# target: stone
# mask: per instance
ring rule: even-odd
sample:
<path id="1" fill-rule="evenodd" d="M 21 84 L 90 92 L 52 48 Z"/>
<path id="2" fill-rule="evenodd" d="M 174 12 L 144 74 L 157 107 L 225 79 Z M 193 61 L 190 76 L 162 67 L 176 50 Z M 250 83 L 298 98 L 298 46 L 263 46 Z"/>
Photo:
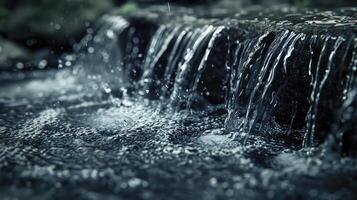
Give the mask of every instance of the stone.
<path id="1" fill-rule="evenodd" d="M 123 45 L 125 69 L 130 73 L 134 73 L 132 85 L 143 95 L 150 99 L 169 98 L 175 108 L 183 109 L 192 106 L 199 110 L 208 105 L 227 105 L 226 109 L 229 114 L 225 124 L 228 131 L 241 131 L 249 133 L 259 132 L 259 127 L 266 126 L 283 131 L 272 136 L 288 138 L 306 147 L 310 147 L 322 143 L 330 135 L 337 117 L 334 116 L 335 111 L 341 108 L 344 100 L 344 91 L 351 76 L 347 74 L 353 67 L 357 26 L 353 23 L 356 9 L 352 8 L 339 9 L 333 12 L 321 12 L 314 10 L 302 10 L 286 7 L 275 9 L 248 8 L 244 12 L 236 13 L 237 8 L 229 7 L 221 10 L 213 8 L 209 9 L 203 7 L 191 9 L 173 6 L 170 13 L 164 5 L 137 10 L 139 11 L 121 15 L 129 21 L 129 28 L 121 34 Z M 180 35 L 173 24 L 187 29 L 193 34 L 213 26 L 215 31 L 219 27 L 223 27 L 209 48 L 209 44 L 213 36 L 210 32 L 202 36 L 207 38 L 200 41 L 196 49 L 194 44 L 195 36 L 185 36 L 180 45 L 184 51 L 174 55 L 179 59 L 174 65 L 170 64 L 170 56 Z M 167 78 L 164 72 L 169 65 L 174 73 L 169 85 L 163 84 Z M 203 63 L 203 71 L 197 76 L 199 63 Z M 130 44 L 134 40 L 140 39 L 140 45 Z M 235 87 L 240 78 L 241 84 Z M 129 53 L 134 49 L 137 54 Z M 160 53 L 154 55 L 150 51 Z M 209 56 L 204 59 L 205 53 Z M 155 38 L 156 42 L 151 42 Z"/>

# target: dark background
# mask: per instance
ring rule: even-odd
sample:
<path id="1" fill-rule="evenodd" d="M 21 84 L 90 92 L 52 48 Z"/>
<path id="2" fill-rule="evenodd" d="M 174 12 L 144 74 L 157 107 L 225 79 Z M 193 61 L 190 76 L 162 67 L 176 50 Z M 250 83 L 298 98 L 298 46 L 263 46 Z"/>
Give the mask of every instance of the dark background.
<path id="1" fill-rule="evenodd" d="M 240 6 L 261 5 L 265 6 L 284 5 L 288 5 L 300 7 L 316 7 L 324 9 L 329 9 L 344 6 L 354 6 L 357 0 L 255 0 L 132 0 L 128 1 L 124 0 L 0 0 L 0 69 L 8 71 L 18 70 L 20 68 L 30 69 L 36 67 L 40 61 L 44 59 L 48 62 L 48 66 L 57 66 L 58 58 L 64 52 L 71 52 L 72 46 L 82 38 L 86 33 L 87 28 L 91 26 L 102 15 L 116 9 L 135 9 L 138 7 L 156 4 L 179 4 L 185 6 L 207 5 L 212 6 L 225 3 L 236 4 Z M 16 68 L 16 65 L 21 67 Z"/>

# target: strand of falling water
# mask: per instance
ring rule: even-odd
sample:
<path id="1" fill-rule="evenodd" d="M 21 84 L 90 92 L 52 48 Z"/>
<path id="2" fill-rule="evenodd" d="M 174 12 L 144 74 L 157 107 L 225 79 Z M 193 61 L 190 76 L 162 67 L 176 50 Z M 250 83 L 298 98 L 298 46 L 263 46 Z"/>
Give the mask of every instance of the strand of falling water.
<path id="1" fill-rule="evenodd" d="M 144 77 L 145 77 L 149 70 L 149 66 L 151 62 L 151 60 L 153 60 L 157 53 L 156 52 L 160 50 L 158 43 L 162 41 L 162 40 L 159 39 L 165 38 L 163 36 L 166 30 L 167 25 L 161 25 L 155 33 L 152 39 L 151 40 L 147 53 L 144 63 L 144 66 L 145 70 L 143 75 L 141 76 Z M 141 81 L 143 81 L 142 79 Z"/>
<path id="2" fill-rule="evenodd" d="M 154 57 L 155 58 L 150 58 L 150 55 L 145 61 L 144 66 L 146 70 L 145 71 L 143 76 L 145 77 L 146 76 L 153 73 L 153 69 L 156 64 L 160 58 L 167 49 L 170 43 L 180 29 L 182 27 L 178 26 L 175 26 L 171 31 L 172 27 L 166 27 L 165 25 L 165 28 L 169 33 L 163 35 L 159 40 L 164 40 L 161 42 L 155 42 L 154 45 L 149 47 L 149 49 L 158 49 L 152 54 Z"/>
<path id="3" fill-rule="evenodd" d="M 314 83 L 312 92 L 311 97 L 311 104 L 307 117 L 308 121 L 307 122 L 307 128 L 306 132 L 304 136 L 303 147 L 312 147 L 315 133 L 316 117 L 318 111 L 318 107 L 320 99 L 321 92 L 327 80 L 332 69 L 333 60 L 337 51 L 340 46 L 340 45 L 346 40 L 341 37 L 336 38 L 332 38 L 328 36 L 328 37 L 325 38 L 323 47 L 321 51 L 315 74 Z M 328 59 L 328 63 L 323 77 L 321 81 L 319 83 L 319 74 L 322 63 L 323 55 L 328 52 L 326 52 L 329 39 L 330 40 L 335 40 L 335 43 L 333 49 L 330 53 Z"/>
<path id="4" fill-rule="evenodd" d="M 283 53 L 285 53 L 285 51 L 284 51 L 289 44 L 289 46 L 286 55 L 285 55 L 283 60 L 284 72 L 287 73 L 287 61 L 290 56 L 291 56 L 292 52 L 295 48 L 294 48 L 297 41 L 300 40 L 304 40 L 305 38 L 305 34 L 301 33 L 297 35 L 293 32 L 292 31 L 281 48 L 281 50 L 279 54 L 275 60 L 273 66 L 271 71 L 270 69 L 270 73 L 268 77 L 268 81 L 265 85 L 263 93 L 261 99 L 264 99 L 268 90 L 270 87 L 275 76 L 276 70 L 278 65 L 281 60 Z"/>
<path id="5" fill-rule="evenodd" d="M 159 29 L 155 34 L 149 47 L 149 51 L 148 55 L 145 60 L 144 65 L 144 72 L 140 82 L 141 82 L 142 86 L 149 84 L 150 84 L 151 81 L 155 81 L 155 67 L 157 63 L 164 53 L 166 51 L 167 51 L 169 45 L 181 29 L 180 25 L 174 27 L 170 26 L 162 25 Z M 145 93 L 149 92 L 147 89 Z M 144 94 L 143 92 L 142 95 Z"/>
<path id="6" fill-rule="evenodd" d="M 243 66 L 245 62 L 249 57 L 252 50 L 256 42 L 255 40 L 250 40 L 243 43 L 239 43 L 237 49 L 235 53 L 236 58 L 233 64 L 231 72 L 232 73 L 230 83 L 230 88 L 232 95 L 228 96 L 228 110 L 232 110 L 233 111 L 237 102 L 236 101 L 241 94 L 242 91 L 238 92 L 239 87 L 241 86 L 241 82 L 243 74 L 244 67 Z"/>
<path id="7" fill-rule="evenodd" d="M 312 71 L 313 61 L 314 53 L 313 49 L 313 45 L 315 45 L 317 41 L 317 35 L 312 35 L 310 39 L 309 46 L 310 55 L 310 59 L 308 69 L 308 74 L 310 78 L 310 87 L 313 87 L 314 79 L 313 73 Z"/>
<path id="8" fill-rule="evenodd" d="M 357 82 L 356 78 L 357 66 L 357 39 L 354 39 L 352 46 L 352 54 L 351 61 L 349 66 L 349 72 L 346 77 L 346 85 L 343 91 L 343 103 L 338 115 L 339 117 L 335 123 L 331 136 L 325 144 L 325 149 L 329 152 L 333 149 L 337 150 L 341 155 L 343 152 L 342 147 L 343 149 L 343 138 L 345 131 L 349 118 L 353 118 L 353 110 L 354 112 L 353 105 L 357 97 Z M 330 153 L 325 155 L 332 155 Z"/>
<path id="9" fill-rule="evenodd" d="M 230 93 L 233 95 L 229 95 L 227 98 L 228 103 L 227 104 L 228 116 L 225 122 L 226 126 L 226 129 L 230 129 L 230 126 L 235 127 L 235 124 L 231 124 L 236 121 L 234 114 L 237 110 L 236 106 L 240 97 L 244 90 L 245 89 L 241 89 L 244 72 L 245 68 L 250 68 L 253 58 L 255 54 L 259 54 L 260 50 L 266 45 L 262 41 L 267 37 L 269 33 L 266 33 L 258 38 L 257 40 L 253 39 L 238 44 L 237 49 L 235 52 L 235 60 L 231 72 L 232 73 L 230 83 Z M 251 70 L 246 70 L 249 71 Z"/>
<path id="10" fill-rule="evenodd" d="M 124 18 L 117 16 L 107 16 L 107 15 L 102 17 L 99 24 L 95 36 L 93 36 L 93 30 L 94 29 L 90 28 L 86 31 L 88 32 L 78 44 L 74 45 L 74 50 L 76 54 L 81 55 L 85 58 L 81 60 L 79 60 L 83 62 L 87 58 L 89 58 L 93 56 L 89 56 L 94 50 L 93 45 L 103 45 L 99 47 L 102 47 L 109 44 L 103 42 L 100 39 L 106 38 L 111 39 L 118 39 L 117 37 L 123 30 L 129 26 L 129 24 Z M 84 51 L 84 55 L 82 52 L 80 51 Z"/>
<path id="11" fill-rule="evenodd" d="M 285 40 L 290 34 L 291 33 L 287 31 L 286 30 L 281 37 L 276 37 L 268 49 L 267 54 L 264 59 L 261 67 L 258 73 L 257 81 L 254 88 L 249 96 L 249 99 L 246 113 L 244 118 L 243 119 L 243 124 L 242 129 L 245 133 L 246 135 L 244 140 L 244 144 L 245 144 L 251 132 L 253 127 L 257 121 L 256 120 L 257 116 L 260 115 L 261 109 L 259 105 L 261 103 L 255 104 L 255 102 L 254 101 L 258 92 L 259 88 L 265 84 L 265 79 L 266 75 L 269 71 L 272 72 L 276 69 L 270 67 L 271 65 L 271 60 L 272 60 L 275 53 L 280 50 L 281 52 L 281 46 L 284 46 L 285 42 Z M 260 96 L 258 101 L 262 102 L 264 97 Z M 267 83 L 269 88 L 271 86 Z M 272 66 L 274 67 L 276 68 L 276 66 Z M 263 95 L 265 95 L 264 92 Z M 265 108 L 264 111 L 265 113 Z"/>
<path id="12" fill-rule="evenodd" d="M 193 97 L 193 93 L 197 91 L 198 85 L 204 71 L 206 67 L 207 60 L 210 54 L 214 44 L 216 40 L 219 36 L 222 31 L 223 31 L 225 27 L 224 26 L 220 26 L 216 28 L 215 29 L 209 42 L 204 54 L 203 58 L 202 58 L 194 78 L 193 85 L 189 91 L 189 95 L 187 103 L 186 109 L 190 109 Z"/>
<path id="13" fill-rule="evenodd" d="M 260 99 L 264 101 L 265 98 L 267 93 L 271 87 L 272 84 L 276 73 L 278 64 L 282 61 L 282 57 L 285 53 L 285 55 L 283 59 L 283 66 L 285 74 L 287 74 L 287 62 L 295 48 L 296 44 L 297 41 L 301 40 L 301 41 L 305 40 L 306 35 L 303 33 L 295 34 L 294 32 L 290 32 L 288 37 L 285 41 L 277 57 L 274 61 L 272 68 L 268 76 L 268 80 L 264 87 L 264 89 Z M 273 105 L 276 99 L 278 92 L 272 92 L 271 97 L 272 95 L 271 100 L 268 105 Z M 261 102 L 259 107 L 265 106 L 265 104 Z M 260 115 L 265 115 L 265 112 Z M 262 108 L 258 108 L 259 111 Z M 284 50 L 287 49 L 287 51 Z"/>
<path id="14" fill-rule="evenodd" d="M 273 65 L 268 76 L 268 78 L 267 83 L 265 83 L 263 92 L 260 98 L 261 102 L 260 102 L 257 110 L 260 111 L 260 110 L 264 111 L 259 115 L 261 116 L 265 114 L 266 108 L 262 108 L 263 106 L 267 107 L 267 106 L 264 102 L 267 93 L 270 89 L 276 74 L 277 68 L 278 65 L 281 60 L 286 48 L 287 48 L 288 45 L 288 49 L 283 59 L 283 62 L 284 72 L 287 73 L 287 61 L 290 56 L 295 48 L 296 42 L 299 40 L 304 40 L 306 36 L 305 34 L 301 33 L 296 35 L 296 34 L 292 31 L 284 43 L 279 54 L 275 60 Z M 270 102 L 269 103 L 270 105 L 274 104 L 275 97 L 278 93 L 272 92 L 272 97 Z M 256 121 L 256 119 L 253 120 Z M 290 126 L 289 129 L 291 128 Z"/>
<path id="15" fill-rule="evenodd" d="M 304 39 L 306 35 L 302 34 L 297 35 L 294 33 L 288 31 L 283 34 L 283 36 L 279 38 L 279 42 L 274 51 L 269 51 L 270 55 L 265 59 L 264 66 L 268 66 L 270 62 L 272 56 L 275 51 L 282 49 L 279 53 L 272 66 L 273 66 L 268 76 L 268 83 L 265 85 L 263 93 L 261 96 L 260 101 L 258 108 L 257 108 L 261 115 L 265 114 L 266 108 L 263 108 L 264 104 L 264 100 L 268 90 L 271 85 L 276 73 L 277 67 L 287 46 L 289 45 L 288 52 L 284 58 L 285 62 L 290 57 L 293 50 L 296 42 L 300 39 Z M 243 92 L 243 90 L 239 91 L 238 88 L 240 81 L 235 81 L 236 84 L 233 83 L 238 74 L 238 79 L 240 80 L 243 73 L 241 72 L 237 73 L 237 71 L 233 69 L 232 72 L 236 75 L 232 75 L 230 85 L 235 85 L 231 89 L 234 95 L 231 96 L 228 105 L 228 117 L 226 121 L 226 126 L 229 119 L 233 117 L 233 113 L 236 112 L 234 107 L 235 103 L 235 99 Z M 252 110 L 247 109 L 248 114 L 243 122 L 239 127 L 239 129 L 242 129 L 243 125 L 247 126 L 247 121 L 254 122 L 249 124 L 247 137 L 249 133 L 254 125 L 255 118 L 251 119 L 249 118 L 249 114 Z M 236 50 L 236 55 L 241 54 L 240 50 Z M 242 49 L 241 45 L 238 45 L 238 49 Z M 262 68 L 261 72 L 268 71 Z M 250 96 L 255 98 L 255 95 Z M 283 39 L 287 37 L 286 41 Z M 255 88 L 256 92 L 258 88 Z M 263 85 L 262 83 L 258 85 Z M 274 96 L 274 91 L 272 95 Z M 241 57 L 243 56 L 238 55 Z M 252 103 L 252 101 L 249 102 Z M 282 43 L 282 48 L 281 46 Z M 262 78 L 262 74 L 261 75 Z"/>
<path id="16" fill-rule="evenodd" d="M 236 52 L 240 50 L 239 45 L 240 47 L 240 42 L 237 40 L 234 42 L 231 41 L 231 37 L 228 35 L 227 37 L 228 41 L 228 45 L 226 59 L 225 64 L 226 76 L 223 85 L 224 85 L 223 89 L 225 90 L 224 99 L 224 105 L 226 109 L 229 107 L 229 101 L 231 85 L 232 73 L 233 75 L 232 71 L 235 70 L 233 66 L 236 64 L 238 59 L 236 57 L 232 57 L 238 53 Z"/>
<path id="17" fill-rule="evenodd" d="M 114 46 L 118 50 L 116 51 L 110 50 L 111 48 L 103 47 L 106 52 L 108 49 L 110 53 L 107 57 L 107 60 L 112 60 L 110 61 L 118 63 L 113 65 L 122 74 L 123 66 L 123 51 L 122 53 L 119 46 L 120 42 L 120 34 L 129 26 L 129 22 L 127 22 L 124 18 L 117 16 L 111 16 L 106 19 L 107 22 L 112 24 L 112 27 L 106 31 L 106 36 L 113 40 L 108 42 Z M 110 72 L 111 73 L 109 76 L 117 80 L 118 79 L 123 83 L 118 83 L 123 86 L 119 88 L 122 93 L 122 97 L 121 100 L 113 96 L 110 86 L 102 80 L 102 86 L 105 92 L 109 94 L 109 98 L 112 104 L 117 105 L 125 105 L 127 106 L 133 103 L 129 100 L 127 86 L 123 82 L 129 82 L 125 80 L 126 76 L 122 75 L 120 78 L 116 77 L 120 74 L 115 73 L 115 70 L 111 69 Z M 116 87 L 119 85 L 117 84 L 114 86 Z M 108 76 L 104 79 L 109 78 Z M 103 43 L 108 43 L 107 41 Z"/>
<path id="18" fill-rule="evenodd" d="M 105 93 L 111 93 L 111 89 L 108 83 L 114 80 L 122 81 L 123 79 L 118 79 L 116 74 L 115 79 L 113 73 L 119 73 L 120 73 L 122 56 L 118 43 L 119 38 L 117 37 L 130 25 L 127 21 L 121 17 L 115 16 L 104 16 L 101 21 L 102 22 L 97 30 L 95 35 L 93 36 L 91 31 L 82 39 L 80 43 L 75 46 L 75 50 L 79 56 L 71 73 L 80 77 L 84 76 L 84 80 L 88 85 L 88 79 L 92 80 L 91 84 L 93 88 L 101 87 Z"/>
<path id="19" fill-rule="evenodd" d="M 296 44 L 298 40 L 304 41 L 306 37 L 306 34 L 302 33 L 297 34 L 297 35 L 293 32 L 291 32 L 288 38 L 282 48 L 282 50 L 275 61 L 274 65 L 269 76 L 269 80 L 267 84 L 265 84 L 265 86 L 261 99 L 265 99 L 267 92 L 271 85 L 276 73 L 277 67 L 280 61 L 282 56 L 285 52 L 284 49 L 288 48 L 286 53 L 283 59 L 283 66 L 285 74 L 288 74 L 288 70 L 287 66 L 288 60 L 291 56 L 293 51 L 295 50 Z M 294 111 L 291 118 L 290 123 L 287 129 L 287 134 L 290 134 L 297 111 L 297 105 L 295 104 L 293 111 L 294 109 Z M 271 97 L 272 95 L 271 100 L 268 104 L 272 106 L 270 110 L 270 111 L 275 107 L 277 95 L 278 95 L 279 91 L 275 92 L 272 92 Z M 266 113 L 266 109 L 264 109 L 263 113 L 260 115 L 264 115 L 263 120 L 266 115 L 270 117 L 271 113 L 272 112 Z M 260 107 L 264 105 L 262 102 Z M 262 108 L 258 108 L 259 111 Z M 262 127 L 262 123 L 261 126 L 259 127 Z"/>
<path id="20" fill-rule="evenodd" d="M 314 35 L 311 38 L 310 48 L 311 54 L 310 53 L 311 56 L 309 66 L 309 74 L 311 78 L 311 87 L 313 88 L 311 93 L 310 98 L 311 105 L 308 111 L 308 113 L 306 117 L 307 125 L 307 129 L 304 137 L 303 146 L 310 146 L 313 140 L 311 131 L 313 131 L 309 129 L 315 129 L 311 126 L 313 126 L 313 119 L 312 112 L 314 103 L 316 86 L 318 81 L 317 81 L 319 74 L 319 68 L 321 64 L 322 57 L 325 52 L 326 47 L 327 43 L 325 42 L 320 53 L 318 62 L 316 68 L 315 76 L 314 76 L 312 71 L 313 63 L 314 52 L 312 49 L 312 45 L 317 42 L 317 37 L 318 36 Z"/>
<path id="21" fill-rule="evenodd" d="M 231 72 L 232 73 L 230 83 L 230 91 L 231 95 L 229 95 L 227 101 L 230 103 L 227 103 L 228 107 L 228 115 L 225 121 L 225 126 L 230 132 L 232 129 L 240 131 L 243 124 L 244 123 L 239 122 L 240 116 L 236 116 L 239 108 L 238 103 L 239 105 L 239 97 L 243 94 L 245 85 L 243 82 L 250 75 L 243 72 L 247 71 L 249 73 L 252 71 L 251 68 L 253 65 L 252 63 L 256 54 L 260 57 L 262 55 L 261 51 L 265 46 L 264 39 L 268 37 L 269 33 L 265 33 L 257 39 L 248 40 L 237 45 L 237 49 L 235 53 L 236 60 L 234 62 Z M 236 138 L 236 132 L 233 136 L 233 139 Z M 237 120 L 238 122 L 240 123 L 236 124 Z"/>
<path id="22" fill-rule="evenodd" d="M 237 89 L 239 85 L 239 81 L 237 81 L 241 78 L 242 74 L 237 72 L 241 70 L 242 69 L 238 66 L 242 66 L 241 62 L 246 58 L 247 58 L 248 54 L 247 48 L 251 47 L 253 43 L 253 40 L 248 41 L 250 42 L 241 43 L 237 40 L 237 46 L 234 53 L 234 60 L 232 64 L 232 66 L 229 66 L 230 70 L 229 85 L 229 89 L 227 89 L 227 92 L 225 100 L 226 102 L 226 108 L 228 113 L 227 116 L 225 124 L 226 124 L 226 128 L 227 130 L 228 120 L 232 118 L 233 118 L 233 112 L 237 112 L 235 107 L 236 103 L 235 96 Z M 244 43 L 248 43 L 248 45 L 246 44 Z"/>
<path id="23" fill-rule="evenodd" d="M 79 58 L 77 60 L 77 65 L 87 64 L 88 65 L 93 64 L 90 62 L 85 62 L 89 59 L 98 59 L 99 55 L 91 56 L 97 48 L 98 52 L 102 52 L 99 50 L 105 50 L 106 45 L 111 45 L 109 46 L 118 45 L 114 42 L 106 42 L 102 40 L 106 39 L 113 40 L 117 40 L 117 36 L 126 28 L 130 25 L 124 18 L 117 16 L 109 16 L 105 15 L 107 16 L 103 16 L 97 26 L 98 26 L 96 33 L 93 37 L 93 30 L 94 29 L 90 28 L 86 31 L 88 32 L 78 44 L 74 45 L 74 50 L 76 54 Z M 77 67 L 75 71 L 79 69 L 81 67 Z M 84 67 L 83 65 L 81 69 Z"/>
<path id="24" fill-rule="evenodd" d="M 188 51 L 189 51 L 200 36 L 203 31 L 203 29 L 199 29 L 195 28 L 196 29 L 189 29 L 187 33 L 183 39 L 183 43 L 181 47 L 180 49 L 179 47 L 180 53 L 181 54 L 175 55 L 171 54 L 172 58 L 174 58 L 174 60 L 170 61 L 169 64 L 169 69 L 164 73 L 169 73 L 169 77 L 171 78 L 165 78 L 165 90 L 163 94 L 170 97 L 171 104 L 172 104 L 174 100 L 172 100 L 175 89 L 176 82 L 178 75 L 181 71 L 180 72 L 180 67 L 185 60 L 187 56 L 186 56 Z M 169 91 L 170 85 L 172 85 L 172 91 Z"/>
<path id="25" fill-rule="evenodd" d="M 112 91 L 108 83 L 104 83 L 107 81 L 112 81 L 112 76 L 116 80 L 118 80 L 117 76 L 122 72 L 122 64 L 123 56 L 121 51 L 118 45 L 120 44 L 119 35 L 130 25 L 127 21 L 122 18 L 120 18 L 113 16 L 106 20 L 113 25 L 106 31 L 105 35 L 110 41 L 103 41 L 104 47 L 101 49 L 104 51 L 100 51 L 104 62 L 109 71 L 109 74 L 105 75 L 104 79 L 101 80 L 102 86 L 105 92 L 110 94 L 110 98 L 114 99 L 114 98 L 111 92 Z M 119 80 L 119 85 L 121 80 L 123 82 L 124 77 L 123 75 Z M 117 101 L 113 100 L 114 104 Z M 116 86 L 117 84 L 115 84 L 115 88 Z"/>
<path id="26" fill-rule="evenodd" d="M 126 90 L 122 90 L 123 94 L 123 97 L 121 101 L 117 98 L 113 96 L 112 90 L 112 86 L 117 88 L 117 85 L 124 85 L 123 82 L 126 82 L 125 77 L 122 73 L 122 62 L 123 56 L 121 51 L 119 47 L 119 35 L 130 25 L 127 21 L 122 18 L 114 16 L 110 16 L 105 20 L 111 25 L 107 30 L 103 29 L 103 35 L 100 31 L 94 38 L 95 42 L 99 44 L 97 47 L 91 47 L 96 51 L 102 56 L 102 62 L 93 67 L 99 68 L 98 65 L 101 65 L 101 68 L 105 67 L 107 69 L 101 71 L 98 82 L 105 93 L 109 94 L 109 99 L 112 104 L 117 105 L 127 102 Z M 120 78 L 117 77 L 120 76 Z"/>
<path id="27" fill-rule="evenodd" d="M 284 72 L 287 73 L 287 64 L 288 58 L 290 58 L 294 49 L 295 45 L 298 40 L 304 40 L 306 36 L 305 34 L 301 33 L 299 34 L 298 35 L 298 36 L 294 38 L 294 39 L 291 43 L 288 48 L 287 54 L 284 58 L 283 67 L 284 65 Z"/>
<path id="28" fill-rule="evenodd" d="M 187 93 L 188 88 L 185 88 L 185 83 L 190 81 L 188 76 L 191 76 L 193 72 L 192 71 L 194 66 L 191 63 L 195 57 L 196 53 L 199 53 L 199 51 L 205 40 L 211 35 L 214 30 L 213 26 L 209 25 L 199 29 L 198 32 L 198 37 L 192 37 L 190 43 L 189 47 L 186 52 L 183 59 L 183 63 L 179 66 L 177 75 L 175 79 L 174 87 L 173 91 L 171 95 L 171 105 L 175 105 L 174 106 L 176 110 L 181 102 L 182 98 L 187 98 Z M 176 105 L 174 104 L 179 103 Z"/>
<path id="29" fill-rule="evenodd" d="M 226 74 L 223 84 L 222 90 L 224 91 L 224 107 L 228 113 L 228 108 L 230 103 L 229 100 L 230 96 L 231 82 L 233 73 L 231 72 L 235 70 L 234 65 L 235 67 L 238 61 L 237 55 L 240 50 L 241 45 L 240 41 L 232 37 L 231 37 L 229 33 L 226 37 L 227 41 L 227 49 L 225 61 L 224 65 L 224 69 Z"/>
<path id="30" fill-rule="evenodd" d="M 348 93 L 353 89 L 353 86 L 356 81 L 357 65 L 357 38 L 355 38 L 352 43 L 353 43 L 351 49 L 352 47 L 352 58 L 351 62 L 349 66 L 349 72 L 347 75 L 346 80 L 347 78 L 346 85 L 346 86 L 344 90 L 343 91 L 343 100 L 346 100 L 347 98 Z"/>
<path id="31" fill-rule="evenodd" d="M 164 79 L 162 83 L 161 89 L 162 87 L 161 96 L 162 100 L 168 96 L 169 90 L 171 88 L 172 80 L 175 75 L 174 73 L 176 72 L 178 64 L 179 59 L 181 58 L 184 51 L 186 49 L 189 42 L 189 38 L 191 37 L 192 33 L 193 32 L 189 30 L 191 29 L 187 27 L 181 31 L 176 40 L 173 48 L 170 54 L 166 68 L 165 67 Z"/>

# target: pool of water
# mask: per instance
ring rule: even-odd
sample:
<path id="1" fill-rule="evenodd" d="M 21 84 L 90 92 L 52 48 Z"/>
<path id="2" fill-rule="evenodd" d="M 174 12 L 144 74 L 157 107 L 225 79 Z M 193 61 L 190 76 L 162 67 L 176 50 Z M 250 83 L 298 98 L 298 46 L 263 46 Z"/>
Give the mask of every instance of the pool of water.
<path id="1" fill-rule="evenodd" d="M 141 98 L 119 97 L 106 90 L 94 89 L 68 71 L 64 70 L 59 72 L 45 71 L 26 73 L 1 74 L 0 80 L 0 199 L 175 199 L 337 199 L 355 199 L 357 189 L 357 159 L 336 157 L 322 148 L 312 149 L 301 149 L 284 140 L 272 136 L 276 130 L 266 129 L 257 134 L 252 134 L 243 146 L 244 132 L 233 138 L 234 133 L 227 133 L 224 128 L 226 113 L 221 107 L 209 107 L 203 111 L 184 111 L 174 112 L 167 108 L 164 100 L 150 101 Z"/>

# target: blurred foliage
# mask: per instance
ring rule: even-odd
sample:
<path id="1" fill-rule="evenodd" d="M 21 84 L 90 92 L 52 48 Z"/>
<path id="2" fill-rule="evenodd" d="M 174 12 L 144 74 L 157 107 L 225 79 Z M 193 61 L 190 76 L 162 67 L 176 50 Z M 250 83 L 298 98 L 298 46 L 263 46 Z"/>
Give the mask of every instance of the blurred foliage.
<path id="1" fill-rule="evenodd" d="M 120 9 L 121 12 L 125 14 L 130 14 L 134 12 L 138 9 L 138 7 L 137 3 L 133 2 L 134 1 L 130 1 L 128 2 L 123 5 L 122 6 Z"/>
<path id="2" fill-rule="evenodd" d="M 0 21 L 4 20 L 6 18 L 8 14 L 7 8 L 6 10 L 4 7 L 0 6 Z"/>
<path id="3" fill-rule="evenodd" d="M 58 1 L 52 0 L 17 0 L 16 5 L 10 4 L 5 4 L 9 11 L 5 16 L 7 15 L 7 20 L 0 25 L 0 31 L 5 32 L 15 39 L 26 39 L 34 36 L 35 35 L 41 37 L 49 38 L 53 39 L 54 37 L 64 39 L 82 31 L 85 30 L 85 24 L 95 21 L 103 14 L 113 7 L 112 0 L 62 0 Z"/>
<path id="4" fill-rule="evenodd" d="M 311 6 L 311 0 L 294 0 L 295 5 L 299 7 L 304 7 Z"/>
<path id="5" fill-rule="evenodd" d="M 113 0 L 0 0 L 0 31 L 1 35 L 8 39 L 23 45 L 32 50 L 47 48 L 61 52 L 65 50 L 71 49 L 73 44 L 80 40 L 86 32 L 87 28 L 104 14 L 113 9 L 114 5 Z"/>

